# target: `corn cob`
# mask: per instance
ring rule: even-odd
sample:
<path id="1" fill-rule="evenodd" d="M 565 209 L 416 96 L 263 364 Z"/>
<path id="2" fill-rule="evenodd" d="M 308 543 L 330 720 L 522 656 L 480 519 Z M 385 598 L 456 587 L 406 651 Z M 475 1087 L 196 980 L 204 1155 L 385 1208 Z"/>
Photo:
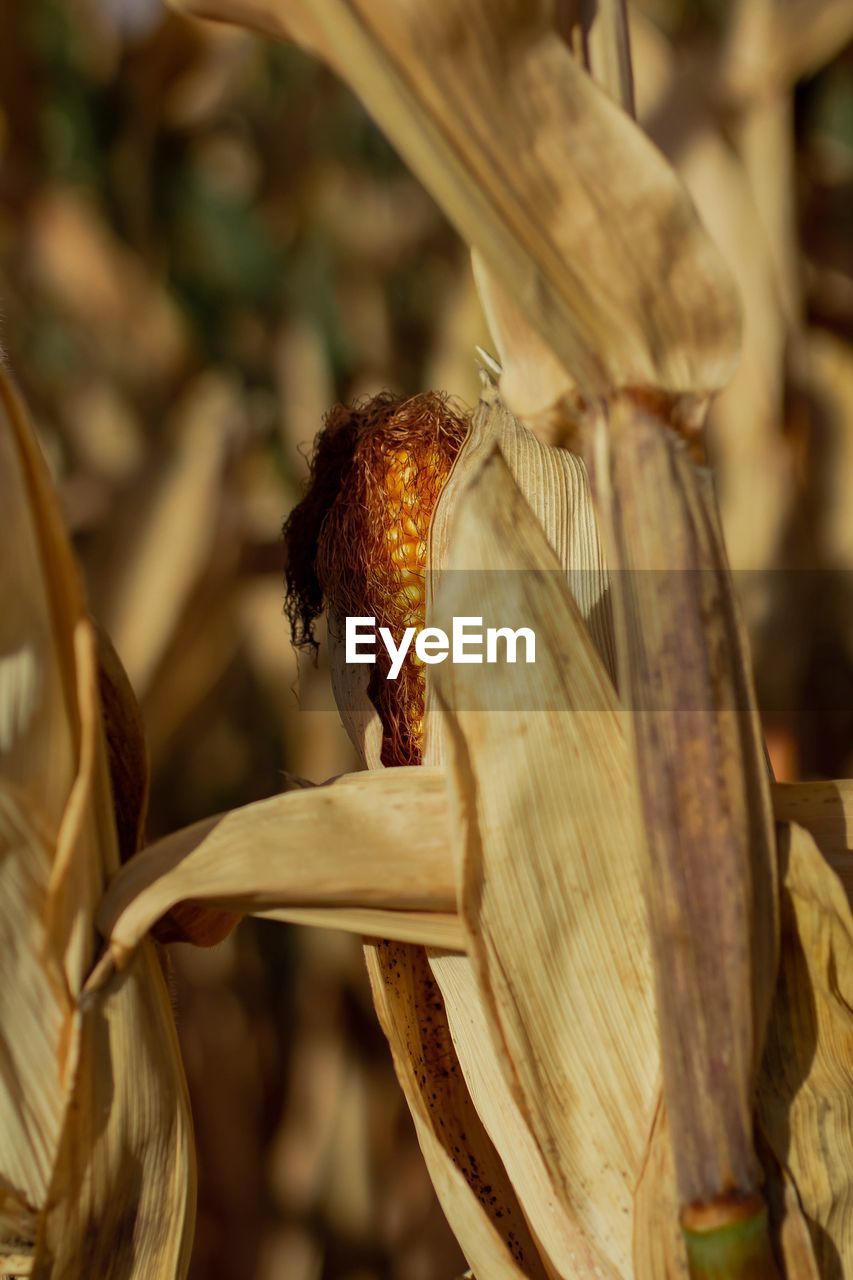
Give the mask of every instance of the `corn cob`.
<path id="1" fill-rule="evenodd" d="M 324 606 L 333 619 L 366 615 L 375 617 L 377 626 L 387 626 L 398 641 L 407 627 L 422 628 L 425 619 L 427 547 L 432 512 L 468 430 L 468 418 L 445 396 L 432 392 L 401 401 L 385 392 L 355 408 L 338 406 L 327 415 L 325 426 L 316 441 L 309 488 L 302 502 L 293 510 L 284 527 L 287 589 L 286 607 L 296 645 L 315 647 L 313 624 Z M 379 649 L 367 692 L 382 721 L 382 763 L 387 766 L 422 763 L 425 684 L 423 668 L 410 648 L 397 681 L 388 681 L 388 655 Z"/>

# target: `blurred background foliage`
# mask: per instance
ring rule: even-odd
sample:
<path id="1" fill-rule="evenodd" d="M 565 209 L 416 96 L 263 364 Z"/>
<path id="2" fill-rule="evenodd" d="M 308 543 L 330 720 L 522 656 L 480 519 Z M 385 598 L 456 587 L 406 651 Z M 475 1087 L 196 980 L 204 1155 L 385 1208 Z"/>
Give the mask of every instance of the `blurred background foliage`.
<path id="1" fill-rule="evenodd" d="M 299 710 L 296 667 L 282 613 L 280 524 L 299 494 L 309 445 L 330 405 L 386 388 L 407 394 L 434 387 L 475 402 L 474 344 L 489 345 L 462 243 L 342 85 L 300 52 L 224 27 L 181 20 L 152 0 L 0 0 L 0 299 L 3 347 L 33 411 L 85 572 L 94 612 L 112 636 L 143 706 L 152 765 L 150 836 L 277 791 L 283 769 L 320 781 L 355 763 L 334 710 Z M 645 0 L 637 9 L 636 69 L 642 114 L 655 138 L 683 169 L 701 152 L 693 196 L 730 253 L 748 305 L 749 340 L 739 381 L 713 414 L 710 437 L 727 535 L 751 631 L 771 753 L 780 777 L 853 775 L 853 47 L 843 19 L 770 79 L 765 74 L 767 0 Z M 197 1130 L 201 1181 L 193 1280 L 448 1280 L 465 1266 L 436 1205 L 372 1010 L 356 939 L 249 921 L 213 951 L 171 948 L 173 987 Z M 833 0 L 818 0 L 804 29 L 819 34 Z M 691 85 L 690 139 L 679 103 L 679 75 Z M 324 671 L 302 673 L 320 687 Z"/>

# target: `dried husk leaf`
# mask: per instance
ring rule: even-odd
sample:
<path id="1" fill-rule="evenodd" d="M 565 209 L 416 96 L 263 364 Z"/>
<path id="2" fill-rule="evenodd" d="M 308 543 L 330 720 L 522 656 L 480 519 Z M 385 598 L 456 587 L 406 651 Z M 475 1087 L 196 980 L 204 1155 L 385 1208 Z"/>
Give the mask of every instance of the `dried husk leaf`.
<path id="1" fill-rule="evenodd" d="M 595 646 L 611 675 L 616 664 L 607 570 L 585 466 L 580 458 L 564 449 L 554 449 L 544 444 L 507 409 L 493 382 L 486 377 L 483 395 L 472 417 L 469 433 L 437 502 L 432 519 L 428 552 L 427 623 L 432 626 L 435 594 L 440 583 L 442 568 L 447 565 L 453 520 L 471 480 L 497 444 L 504 461 L 550 544 Z M 428 671 L 427 682 L 427 740 L 424 753 L 425 763 L 439 763 L 443 756 L 442 723 L 432 726 L 435 698 Z"/>
<path id="2" fill-rule="evenodd" d="M 484 0 L 466 5 L 464 27 L 452 4 L 400 5 L 388 0 L 330 0 L 320 7 L 303 0 L 264 0 L 260 3 L 191 0 L 178 6 L 200 15 L 211 14 L 298 39 L 307 25 L 310 47 L 324 50 L 468 242 L 475 247 L 505 293 L 513 298 L 583 392 L 602 393 L 613 387 L 643 385 L 680 393 L 704 393 L 726 383 L 739 345 L 738 305 L 732 284 L 679 181 L 648 139 L 579 66 L 553 25 L 550 5 L 513 3 L 498 8 Z"/>
<path id="3" fill-rule="evenodd" d="M 506 410 L 490 380 L 484 376 L 484 392 L 467 437 L 433 515 L 429 549 L 428 610 L 431 623 L 435 590 L 447 559 L 448 541 L 455 511 L 465 500 L 466 487 L 498 440 L 508 459 L 509 465 L 561 557 L 564 575 L 574 593 L 601 650 L 613 661 L 606 574 L 583 462 L 566 452 L 546 448 Z M 431 957 L 431 965 L 444 994 L 447 1014 L 461 1066 L 479 1112 L 510 1173 L 525 1212 L 540 1243 L 542 1257 L 552 1274 L 593 1275 L 600 1264 L 574 1220 L 562 1207 L 527 1122 L 514 1099 L 505 1072 L 505 1049 L 494 1034 L 479 1034 L 489 1023 L 475 971 L 467 957 Z M 435 697 L 428 671 L 427 705 L 434 710 L 428 719 L 426 759 L 440 759 L 444 754 L 442 717 L 434 715 Z"/>
<path id="4" fill-rule="evenodd" d="M 0 371 L 0 479 L 7 542 L 2 564 L 2 595 L 10 604 L 0 621 L 2 758 L 0 838 L 3 880 L 2 942 L 7 958 L 15 956 L 16 982 L 4 984 L 0 1037 L 6 1068 L 0 1089 L 0 1171 L 4 1186 L 2 1221 L 16 1233 L 0 1240 L 0 1260 L 5 1271 L 24 1264 L 35 1276 L 78 1280 L 83 1259 L 92 1259 L 97 1274 L 114 1280 L 147 1280 L 186 1273 L 192 1231 L 194 1174 L 188 1102 L 165 985 L 149 943 L 145 943 L 121 990 L 83 1012 L 78 1000 L 95 951 L 94 909 L 106 878 L 119 864 L 98 702 L 96 643 L 85 614 L 80 584 L 45 471 L 22 406 L 4 372 Z"/>
<path id="5" fill-rule="evenodd" d="M 431 971 L 424 948 L 383 941 L 367 945 L 365 953 L 378 1016 L 390 1044 L 397 1074 L 411 1111 L 427 1166 L 444 1212 L 475 1275 L 504 1280 L 543 1280 L 548 1275 L 519 1205 L 513 1186 L 468 1093 L 456 1056 L 439 988 Z"/>
<path id="6" fill-rule="evenodd" d="M 778 985 L 764 1053 L 758 1099 L 758 1117 L 764 1136 L 776 1157 L 792 1174 L 810 1229 L 820 1276 L 833 1277 L 849 1274 L 853 1265 L 853 968 L 853 914 L 842 887 L 805 828 L 785 825 L 779 828 L 779 848 L 782 877 L 782 947 Z"/>
<path id="7" fill-rule="evenodd" d="M 761 1179 L 752 1141 L 752 1106 L 778 955 L 777 871 L 767 780 L 745 636 L 739 620 L 710 492 L 681 442 L 665 424 L 622 397 L 609 405 L 607 433 L 597 436 L 596 487 L 611 521 L 614 556 L 619 564 L 620 681 L 635 740 L 648 850 L 643 879 L 654 953 L 666 1099 L 682 1205 L 709 1203 L 733 1188 L 743 1193 L 755 1191 Z"/>
<path id="8" fill-rule="evenodd" d="M 545 1269 L 554 1280 L 593 1280 L 600 1271 L 600 1262 L 573 1218 L 563 1210 L 539 1148 L 517 1102 L 500 1059 L 506 1054 L 502 1045 L 496 1043 L 478 983 L 476 970 L 467 956 L 430 953 L 430 966 L 443 996 L 448 1023 L 464 1080 L 482 1123 L 501 1156 L 508 1175 L 539 1247 Z"/>
<path id="9" fill-rule="evenodd" d="M 398 1078 L 415 1123 L 420 1147 L 442 1209 L 475 1274 L 518 1280 L 523 1276 L 553 1276 L 547 1262 L 537 1249 L 507 1170 L 469 1094 L 450 1030 L 449 1016 L 423 946 L 382 941 L 365 946 L 365 957 L 378 1017 L 391 1048 Z"/>
<path id="10" fill-rule="evenodd" d="M 640 884 L 642 831 L 633 768 L 615 690 L 565 582 L 563 567 L 493 443 L 458 505 L 433 617 L 446 630 L 454 613 L 483 615 L 484 625 L 518 625 L 522 616 L 537 634 L 536 664 L 489 668 L 445 665 L 435 670 L 453 754 L 451 772 L 456 792 L 462 913 L 494 1037 L 503 1048 L 503 1067 L 532 1129 L 559 1201 L 595 1253 L 603 1274 L 625 1276 L 631 1268 L 631 1206 L 657 1090 L 659 1064 L 650 961 Z"/>
<path id="11" fill-rule="evenodd" d="M 348 775 L 323 786 L 302 787 L 193 824 L 149 846 L 128 863 L 113 881 L 99 908 L 98 922 L 120 967 L 155 921 L 179 901 L 204 902 L 250 914 L 288 908 L 348 908 L 454 915 L 457 900 L 449 841 L 446 784 L 441 770 L 394 768 Z"/>
<path id="12" fill-rule="evenodd" d="M 543 440 L 558 444 L 561 433 L 561 407 L 573 400 L 578 386 L 550 347 L 505 290 L 475 248 L 471 256 L 473 272 L 482 306 L 503 367 L 500 383 L 503 403 Z M 625 0 L 601 0 L 595 5 L 561 4 L 554 15 L 557 28 L 573 55 L 607 94 L 631 116 L 635 115 L 632 64 Z"/>

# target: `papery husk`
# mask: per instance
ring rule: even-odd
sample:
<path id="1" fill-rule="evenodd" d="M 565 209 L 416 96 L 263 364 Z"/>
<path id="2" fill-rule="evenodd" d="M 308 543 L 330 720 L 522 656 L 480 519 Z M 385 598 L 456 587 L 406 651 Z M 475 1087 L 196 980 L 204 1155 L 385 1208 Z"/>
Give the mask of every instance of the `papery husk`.
<path id="1" fill-rule="evenodd" d="M 450 852 L 445 778 L 439 769 L 392 768 L 348 775 L 323 786 L 306 786 L 298 779 L 294 789 L 191 825 L 149 846 L 127 864 L 109 887 L 98 912 L 98 923 L 120 968 L 153 924 L 179 901 L 190 900 L 250 914 L 268 914 L 289 908 L 327 908 L 337 912 L 338 927 L 361 928 L 346 924 L 346 908 L 417 913 L 428 920 L 431 912 L 453 917 L 456 905 L 455 880 Z"/>
<path id="2" fill-rule="evenodd" d="M 447 565 L 453 521 L 471 479 L 497 444 L 508 469 L 538 521 L 555 556 L 593 642 L 609 673 L 615 675 L 616 659 L 607 569 L 585 465 L 580 457 L 564 449 L 554 449 L 544 444 L 508 410 L 491 375 L 483 370 L 484 391 L 471 420 L 471 427 L 433 512 L 428 553 L 427 624 L 432 626 L 432 610 L 443 567 Z M 427 698 L 428 732 L 424 755 L 426 764 L 442 760 L 443 738 L 440 723 L 430 735 L 430 714 L 435 704 L 428 675 Z"/>
<path id="3" fill-rule="evenodd" d="M 53 943 L 47 921 L 56 846 L 77 767 L 77 723 L 66 705 L 66 687 L 74 688 L 74 656 L 69 643 L 57 644 L 54 628 L 55 601 L 42 567 L 42 531 L 31 505 L 31 481 L 20 443 L 26 429 L 22 409 L 4 373 L 0 371 L 0 503 L 4 516 L 4 555 L 0 567 L 4 605 L 0 618 L 0 762 L 0 941 L 7 976 L 0 986 L 0 1033 L 6 1066 L 0 1085 L 0 1171 L 3 1183 L 2 1218 L 11 1234 L 0 1241 L 0 1255 L 32 1249 L 38 1208 L 45 1203 L 67 1100 L 67 1058 L 72 1070 L 77 1051 L 72 995 L 68 992 L 64 948 Z M 80 599 L 75 594 L 60 603 L 64 618 L 79 616 Z M 73 971 L 79 974 L 90 958 L 74 954 Z"/>
<path id="4" fill-rule="evenodd" d="M 414 171 L 547 344 L 583 393 L 603 394 L 614 387 L 649 385 L 675 394 L 704 394 L 726 383 L 735 362 L 739 336 L 739 312 L 734 288 L 683 187 L 653 145 L 577 63 L 555 28 L 550 6 L 511 4 L 497 8 L 486 0 L 466 4 L 464 26 L 448 0 L 426 7 L 381 0 L 329 0 L 321 6 L 299 0 L 182 0 L 177 6 L 200 16 L 217 16 L 302 42 L 325 56 L 345 78 Z"/>
<path id="5" fill-rule="evenodd" d="M 561 1204 L 535 1138 L 523 1114 L 501 1060 L 506 1056 L 502 1046 L 496 1045 L 474 966 L 467 956 L 429 951 L 430 967 L 444 999 L 446 1017 L 464 1080 L 480 1119 L 502 1157 L 508 1175 L 539 1247 L 545 1269 L 554 1280 L 593 1280 L 600 1271 L 600 1261 L 573 1216 L 567 1213 Z M 467 933 L 460 918 L 459 925 L 467 941 Z"/>
<path id="6" fill-rule="evenodd" d="M 582 1237 L 603 1275 L 630 1275 L 633 1197 L 657 1091 L 659 1063 L 651 968 L 641 890 L 642 828 L 632 761 L 615 691 L 565 581 L 565 570 L 495 444 L 491 442 L 459 500 L 432 618 L 448 631 L 453 614 L 482 614 L 485 625 L 517 625 L 522 616 L 537 635 L 536 666 L 476 667 L 442 665 L 433 675 L 441 700 L 456 803 L 461 908 L 487 1017 L 503 1069 L 535 1138 L 560 1205 Z"/>
<path id="7" fill-rule="evenodd" d="M 0 1089 L 0 1165 L 4 1182 L 0 1211 L 0 1270 L 5 1252 L 33 1243 L 37 1207 L 45 1202 L 66 1100 L 63 1064 L 72 1010 L 63 988 L 61 968 L 50 951 L 44 926 L 45 892 L 54 846 L 49 830 L 29 818 L 30 797 L 4 780 L 0 793 L 0 937 L 7 976 L 0 986 L 0 1033 L 9 1077 L 14 1082 L 29 1079 L 32 1062 L 42 1063 L 42 1071 L 29 1089 Z"/>
<path id="8" fill-rule="evenodd" d="M 506 410 L 487 371 L 483 370 L 484 391 L 469 433 L 434 511 L 429 548 L 428 623 L 439 623 L 434 611 L 434 596 L 448 562 L 448 547 L 455 514 L 468 507 L 467 487 L 497 443 L 504 452 L 511 472 L 524 491 L 558 557 L 558 576 L 565 579 L 601 652 L 614 664 L 605 567 L 583 462 L 567 452 L 547 448 Z M 481 1117 L 504 1160 L 549 1270 L 556 1276 L 594 1275 L 601 1262 L 572 1214 L 566 1212 L 531 1131 L 526 1113 L 522 1114 L 506 1072 L 506 1052 L 498 1036 L 480 1033 L 492 1023 L 475 968 L 467 957 L 431 957 L 431 965 L 444 994 L 446 1010 L 461 1067 Z M 446 755 L 445 728 L 436 709 L 432 669 L 427 673 L 428 728 L 425 759 L 441 759 Z"/>
<path id="9" fill-rule="evenodd" d="M 833 1278 L 853 1272 L 853 963 L 853 911 L 838 879 L 822 857 L 810 834 L 798 825 L 782 825 L 778 832 L 782 885 L 782 947 L 779 976 L 759 1082 L 757 1116 L 768 1146 L 794 1179 L 809 1226 L 820 1276 Z"/>
<path id="10" fill-rule="evenodd" d="M 670 426 L 625 397 L 613 400 L 589 448 L 595 459 L 594 487 L 602 503 L 620 573 L 616 612 L 623 700 L 630 711 L 647 837 L 643 879 L 655 965 L 664 1083 L 682 1206 L 711 1204 L 731 1192 L 756 1192 L 761 1177 L 751 1138 L 754 1093 L 778 957 L 778 881 L 767 777 L 746 641 L 733 594 L 710 488 Z"/>
<path id="11" fill-rule="evenodd" d="M 390 1044 L 397 1074 L 414 1120 L 421 1148 L 442 1208 L 475 1275 L 504 1280 L 539 1279 L 548 1276 L 506 1170 L 485 1129 L 468 1092 L 457 1059 L 440 990 L 431 971 L 424 948 L 385 941 L 367 944 L 365 952 L 377 1014 Z"/>
<path id="12" fill-rule="evenodd" d="M 80 994 L 95 955 L 94 911 L 106 879 L 118 866 L 115 827 L 98 701 L 96 641 L 86 616 L 80 584 L 46 474 L 21 403 L 4 372 L 0 371 L 0 480 L 5 526 L 2 591 L 0 707 L 2 778 L 0 793 L 3 892 L 2 949 L 15 974 L 1 984 L 0 1035 L 5 1066 L 0 1094 L 0 1171 L 4 1184 L 0 1265 L 54 1280 L 79 1280 L 82 1267 L 110 1280 L 152 1280 L 186 1274 L 192 1235 L 195 1177 L 188 1101 L 165 984 L 149 942 L 143 944 L 119 991 L 83 1010 Z"/>

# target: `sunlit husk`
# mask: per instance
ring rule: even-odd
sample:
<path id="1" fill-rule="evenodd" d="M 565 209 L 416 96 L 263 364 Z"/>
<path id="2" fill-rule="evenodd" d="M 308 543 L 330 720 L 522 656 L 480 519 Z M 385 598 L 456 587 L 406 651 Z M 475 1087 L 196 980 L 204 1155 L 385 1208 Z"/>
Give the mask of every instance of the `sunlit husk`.
<path id="1" fill-rule="evenodd" d="M 503 1049 L 496 1045 L 479 984 L 477 970 L 467 955 L 429 952 L 430 967 L 442 993 L 448 1024 L 464 1080 L 485 1129 L 493 1139 L 540 1250 L 547 1273 L 556 1280 L 593 1280 L 602 1265 L 575 1216 L 567 1212 L 555 1191 L 551 1175 L 520 1104 Z M 467 942 L 468 935 L 460 919 L 460 927 Z"/>
<path id="2" fill-rule="evenodd" d="M 544 1159 L 556 1196 L 606 1275 L 621 1276 L 630 1270 L 633 1196 L 657 1091 L 658 1054 L 651 974 L 640 885 L 640 821 L 635 783 L 615 691 L 564 580 L 564 568 L 494 445 L 478 466 L 458 507 L 433 617 L 448 629 L 452 614 L 482 614 L 485 625 L 516 625 L 526 616 L 537 637 L 536 666 L 477 667 L 437 667 L 457 810 L 461 907 L 495 1045 Z"/>
<path id="3" fill-rule="evenodd" d="M 415 915 L 424 922 L 424 941 L 447 941 L 446 932 L 429 937 L 429 914 L 443 916 L 438 926 L 447 930 L 446 916 L 455 914 L 455 883 L 449 847 L 446 789 L 442 771 L 396 768 L 350 775 L 321 787 L 298 785 L 282 794 L 200 822 L 160 840 L 136 856 L 113 881 L 101 904 L 97 922 L 109 941 L 115 961 L 120 967 L 157 919 L 181 900 L 190 899 L 247 913 L 277 913 L 288 908 L 329 909 L 340 926 L 363 932 L 362 910 Z M 347 908 L 357 912 L 348 921 Z"/>
<path id="4" fill-rule="evenodd" d="M 366 957 L 377 1013 L 391 1047 L 396 1071 L 414 1120 L 421 1148 L 442 1207 L 475 1275 L 494 1276 L 498 1280 L 540 1280 L 548 1275 L 520 1206 L 515 1189 L 471 1099 L 456 1054 L 441 993 L 423 948 L 379 941 L 366 947 Z"/>
<path id="5" fill-rule="evenodd" d="M 484 393 L 472 417 L 469 433 L 435 508 L 430 534 L 427 598 L 429 613 L 447 561 L 453 523 L 469 482 L 497 445 L 512 477 L 542 529 L 593 642 L 611 675 L 615 675 L 615 654 L 607 570 L 584 461 L 567 450 L 547 447 L 507 409 L 489 373 L 483 370 Z M 426 745 L 425 762 L 436 762 L 441 758 L 442 734 L 439 727 Z M 428 682 L 427 714 L 433 706 Z"/>
<path id="6" fill-rule="evenodd" d="M 115 1280 L 153 1280 L 186 1274 L 192 1233 L 194 1176 L 189 1109 L 165 985 L 149 941 L 143 944 L 122 988 L 82 1010 L 79 996 L 95 955 L 94 909 L 106 881 L 119 864 L 98 702 L 95 637 L 86 618 L 80 585 L 44 468 L 18 397 L 0 372 L 0 479 L 4 525 L 2 645 L 0 835 L 3 880 L 2 951 L 8 966 L 0 1012 L 0 1039 L 5 1067 L 0 1085 L 0 1171 L 4 1185 L 0 1258 L 5 1269 L 22 1267 L 53 1280 L 79 1278 L 82 1257 L 92 1261 L 93 1273 Z"/>

